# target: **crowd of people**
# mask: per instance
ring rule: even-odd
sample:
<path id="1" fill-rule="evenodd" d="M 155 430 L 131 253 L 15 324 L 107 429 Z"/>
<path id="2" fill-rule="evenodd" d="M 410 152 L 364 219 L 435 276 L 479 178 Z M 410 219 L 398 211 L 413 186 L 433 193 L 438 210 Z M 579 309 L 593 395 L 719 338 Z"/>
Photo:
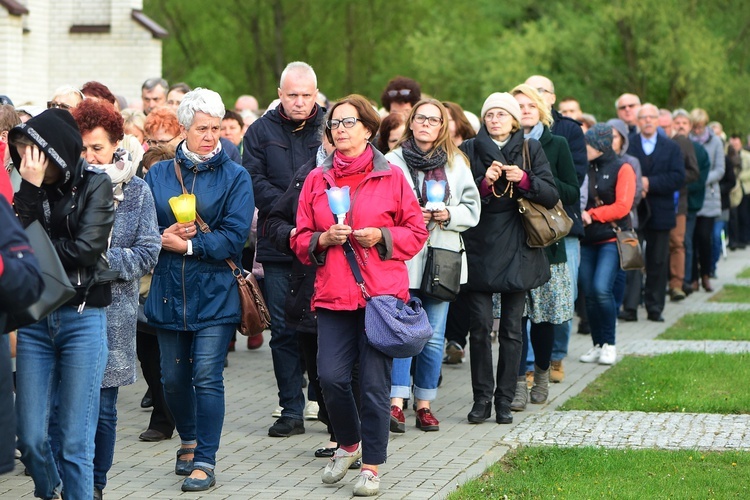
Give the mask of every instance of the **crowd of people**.
<path id="1" fill-rule="evenodd" d="M 313 454 L 329 459 L 320 480 L 331 485 L 358 468 L 354 496 L 377 495 L 390 433 L 407 433 L 407 414 L 413 410 L 415 427 L 427 433 L 441 429 L 432 404 L 438 397 L 443 365 L 463 363 L 468 339 L 473 402 L 466 420 L 477 425 L 494 416 L 499 425 L 513 422 L 513 413 L 547 401 L 550 383 L 561 383 L 576 312 L 579 334 L 591 334 L 591 349 L 578 359 L 584 363 L 615 364 L 617 321 L 638 321 L 641 307 L 649 321 L 662 322 L 665 305 L 712 286 L 721 254 L 750 244 L 750 156 L 737 133 L 728 138 L 704 108 L 664 110 L 627 92 L 616 99 L 613 119 L 600 123 L 571 96 L 558 101 L 552 80 L 540 75 L 486 97 L 478 115 L 425 94 L 417 81 L 400 75 L 387 83 L 378 103 L 356 93 L 331 102 L 320 92 L 313 67 L 293 61 L 281 73 L 277 100 L 260 110 L 256 98 L 244 94 L 229 111 L 217 92 L 153 78 L 143 82 L 141 103 L 127 103 L 98 81 L 56 89 L 45 108 L 14 106 L 4 95 L 0 107 L 0 218 L 7 229 L 0 240 L 0 326 L 4 332 L 8 313 L 37 301 L 42 289 L 40 270 L 22 228 L 39 221 L 51 240 L 76 296 L 39 322 L 22 326 L 0 341 L 0 389 L 3 402 L 0 472 L 12 470 L 14 449 L 31 477 L 38 498 L 102 499 L 114 458 L 118 388 L 135 382 L 138 360 L 148 389 L 140 405 L 153 408 L 142 441 L 163 441 L 179 434 L 174 473 L 183 476 L 182 491 L 205 491 L 214 486 L 225 407 L 223 372 L 234 346 L 242 309 L 230 260 L 255 274 L 272 316 L 269 345 L 279 397 L 267 435 L 280 439 L 304 433 L 306 418 L 325 422 L 331 439 Z M 393 359 L 370 344 L 364 329 L 368 297 L 382 295 L 421 300 L 433 335 L 415 358 Z M 573 223 L 567 236 L 544 248 L 530 246 L 518 207 L 521 198 L 550 209 L 561 203 Z M 423 284 L 432 247 L 458 254 L 460 290 L 452 301 L 429 294 Z M 644 250 L 644 270 L 621 270 L 616 231 L 636 229 Z M 346 213 L 333 212 L 327 194 L 335 189 L 351 193 Z M 249 350 L 262 346 L 263 334 L 246 339 Z M 497 336 L 498 362 L 493 371 L 493 332 Z M 437 201 L 427 192 L 438 183 L 442 188 Z M 15 378 L 8 371 L 11 351 L 15 357 Z"/>

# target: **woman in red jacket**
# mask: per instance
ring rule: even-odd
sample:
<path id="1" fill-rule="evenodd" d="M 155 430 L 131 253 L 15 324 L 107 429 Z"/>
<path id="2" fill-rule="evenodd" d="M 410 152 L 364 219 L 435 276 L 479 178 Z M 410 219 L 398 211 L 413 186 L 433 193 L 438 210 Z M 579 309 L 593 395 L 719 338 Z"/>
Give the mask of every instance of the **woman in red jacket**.
<path id="1" fill-rule="evenodd" d="M 364 334 L 365 300 L 346 258 L 343 245 L 351 245 L 370 296 L 393 295 L 404 301 L 409 300 L 409 281 L 405 263 L 420 251 L 428 237 L 420 207 L 400 169 L 389 164 L 382 154 L 367 142 L 378 131 L 379 117 L 364 97 L 352 94 L 331 107 L 326 124 L 326 134 L 337 150 L 307 176 L 300 196 L 296 229 L 292 231 L 291 247 L 302 263 L 318 265 L 312 302 L 318 318 L 318 375 L 329 412 L 329 416 L 340 446 L 323 472 L 322 481 L 330 485 L 342 479 L 353 462 L 362 457 L 362 470 L 354 486 L 354 496 L 376 495 L 379 488 L 378 466 L 386 461 L 390 413 L 390 378 L 392 359 L 369 345 Z M 345 219 L 339 224 L 329 205 L 326 188 L 347 186 L 351 191 L 351 204 Z M 362 407 L 358 414 L 351 386 L 351 370 L 358 360 Z"/>

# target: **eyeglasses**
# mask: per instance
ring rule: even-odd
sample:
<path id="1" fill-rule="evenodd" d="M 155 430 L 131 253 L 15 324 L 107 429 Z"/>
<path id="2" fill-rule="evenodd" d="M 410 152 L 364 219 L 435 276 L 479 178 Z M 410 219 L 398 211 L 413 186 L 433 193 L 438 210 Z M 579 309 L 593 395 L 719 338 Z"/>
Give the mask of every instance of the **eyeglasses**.
<path id="1" fill-rule="evenodd" d="M 543 88 L 539 87 L 541 88 L 536 88 L 536 89 L 539 93 L 541 95 L 545 93 L 553 94 L 553 92 L 544 88 Z"/>
<path id="2" fill-rule="evenodd" d="M 71 106 L 67 104 L 54 101 L 48 101 L 47 104 L 47 109 L 52 109 L 54 108 L 59 109 L 70 110 L 72 106 Z"/>
<path id="3" fill-rule="evenodd" d="M 386 93 L 390 97 L 395 97 L 398 95 L 404 96 L 405 97 L 410 95 L 411 91 L 410 89 L 403 89 L 399 90 L 391 90 Z"/>
<path id="4" fill-rule="evenodd" d="M 646 119 L 656 120 L 658 119 L 658 115 L 641 115 L 637 117 L 639 118 L 637 119 L 641 119 L 648 120 Z"/>
<path id="5" fill-rule="evenodd" d="M 164 140 L 148 139 L 147 138 L 145 142 L 151 147 L 165 145 L 169 143 L 174 140 L 177 136 L 176 134 L 175 136 L 168 140 Z"/>
<path id="6" fill-rule="evenodd" d="M 422 124 L 426 122 L 431 126 L 439 126 L 443 121 L 442 117 L 431 116 L 429 117 L 425 115 L 421 114 L 415 114 L 412 120 L 418 124 Z"/>
<path id="7" fill-rule="evenodd" d="M 343 125 L 345 129 L 346 128 L 351 128 L 355 126 L 358 121 L 362 121 L 360 119 L 353 117 L 347 117 L 340 120 L 336 119 L 328 120 L 326 123 L 327 128 L 333 130 L 338 129 L 339 125 Z"/>
<path id="8" fill-rule="evenodd" d="M 504 121 L 508 119 L 508 118 L 512 116 L 510 114 L 505 112 L 500 111 L 496 113 L 494 112 L 489 112 L 485 114 L 485 121 L 491 122 L 492 121 L 496 118 L 501 121 Z"/>
<path id="9" fill-rule="evenodd" d="M 617 110 L 623 110 L 635 107 L 639 105 L 637 103 L 634 103 L 630 104 L 626 104 L 618 106 Z"/>

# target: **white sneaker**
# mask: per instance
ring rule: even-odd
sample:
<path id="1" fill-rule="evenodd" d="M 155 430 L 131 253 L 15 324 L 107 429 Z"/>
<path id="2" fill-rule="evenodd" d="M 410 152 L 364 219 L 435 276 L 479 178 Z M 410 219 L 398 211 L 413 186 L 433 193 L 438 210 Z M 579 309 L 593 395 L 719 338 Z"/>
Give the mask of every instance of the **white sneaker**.
<path id="1" fill-rule="evenodd" d="M 599 358 L 598 363 L 604 365 L 613 365 L 616 360 L 616 348 L 614 345 L 604 344 L 601 349 L 601 353 Z"/>
<path id="2" fill-rule="evenodd" d="M 275 418 L 280 418 L 282 414 L 283 408 L 282 406 L 277 406 L 275 410 L 272 413 L 272 417 Z"/>
<path id="3" fill-rule="evenodd" d="M 341 448 L 337 449 L 334 455 L 326 466 L 321 478 L 323 483 L 328 484 L 333 484 L 341 480 L 346 474 L 350 466 L 357 460 L 361 458 L 362 454 L 362 447 L 360 442 L 357 448 L 354 452 L 347 452 Z"/>
<path id="4" fill-rule="evenodd" d="M 594 363 L 598 362 L 602 353 L 602 347 L 598 346 L 594 346 L 586 353 L 579 358 L 579 361 L 585 363 Z"/>
<path id="5" fill-rule="evenodd" d="M 357 476 L 353 491 L 353 496 L 376 496 L 379 492 L 379 488 L 380 478 L 374 474 L 371 470 L 365 469 Z"/>
<path id="6" fill-rule="evenodd" d="M 318 420 L 318 416 L 319 406 L 317 401 L 308 401 L 304 409 L 304 420 Z"/>

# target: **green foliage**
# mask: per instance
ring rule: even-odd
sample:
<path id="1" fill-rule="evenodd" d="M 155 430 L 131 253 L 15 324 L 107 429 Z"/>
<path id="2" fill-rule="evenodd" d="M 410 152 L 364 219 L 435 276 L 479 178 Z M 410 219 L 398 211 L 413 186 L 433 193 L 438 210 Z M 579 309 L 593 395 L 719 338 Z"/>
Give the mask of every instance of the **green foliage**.
<path id="1" fill-rule="evenodd" d="M 743 95 L 750 72 L 750 3 L 742 0 L 686 1 L 682 0 L 610 2 L 606 0 L 554 0 L 547 2 L 476 0 L 466 7 L 449 0 L 235 0 L 208 3 L 197 0 L 143 0 L 146 13 L 165 26 L 172 35 L 164 42 L 163 59 L 164 76 L 171 81 L 185 80 L 192 85 L 216 85 L 228 103 L 242 93 L 254 93 L 264 104 L 275 98 L 279 75 L 287 61 L 306 60 L 317 70 L 320 89 L 332 99 L 357 91 L 377 101 L 387 81 L 398 73 L 420 81 L 424 92 L 443 100 L 453 100 L 476 113 L 489 92 L 508 90 L 532 74 L 544 74 L 554 81 L 559 99 L 569 95 L 579 98 L 584 110 L 604 119 L 614 116 L 614 99 L 624 92 L 633 92 L 661 107 L 705 107 L 711 118 L 722 121 L 727 131 L 750 129 L 750 115 L 737 96 Z"/>
<path id="2" fill-rule="evenodd" d="M 448 496 L 449 500 L 513 498 L 518 499 L 554 498 L 567 499 L 590 498 L 744 498 L 750 493 L 750 455 L 746 452 L 722 452 L 639 450 L 617 450 L 597 448 L 522 447 L 508 453 L 501 461 L 487 469 L 481 477 L 470 481 Z"/>
<path id="3" fill-rule="evenodd" d="M 682 352 L 651 357 L 641 357 L 627 356 L 600 376 L 577 396 L 567 401 L 560 409 L 597 411 L 612 410 L 626 411 L 746 414 L 750 411 L 750 391 L 740 390 L 740 386 L 728 384 L 728 380 L 746 380 L 750 377 L 749 354 L 709 354 L 690 352 Z"/>
<path id="4" fill-rule="evenodd" d="M 682 317 L 657 338 L 664 340 L 708 340 L 741 341 L 750 341 L 750 330 L 747 326 L 750 322 L 750 311 L 736 311 L 728 313 L 711 313 L 689 314 Z M 749 288 L 743 286 L 742 297 L 746 300 L 733 300 L 730 302 L 750 302 L 748 294 Z M 725 285 L 724 291 L 728 289 Z"/>

